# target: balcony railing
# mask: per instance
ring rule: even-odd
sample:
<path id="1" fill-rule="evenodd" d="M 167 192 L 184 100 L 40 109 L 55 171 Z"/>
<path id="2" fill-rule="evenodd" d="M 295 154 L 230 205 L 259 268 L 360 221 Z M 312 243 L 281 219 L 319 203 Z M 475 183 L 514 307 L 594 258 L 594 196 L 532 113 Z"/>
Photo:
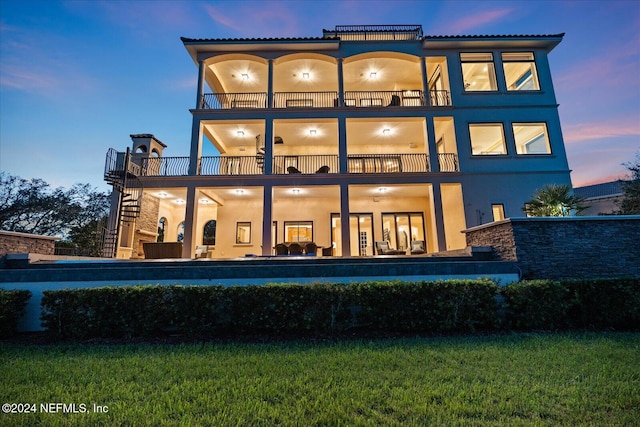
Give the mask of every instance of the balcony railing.
<path id="1" fill-rule="evenodd" d="M 355 174 L 384 173 L 402 173 L 431 172 L 428 153 L 418 154 L 354 154 L 348 155 L 348 172 Z M 278 155 L 273 158 L 273 174 L 277 175 L 290 174 L 339 174 L 339 155 Z M 253 175 L 263 175 L 263 159 L 258 156 L 205 156 L 200 158 L 197 175 L 208 176 Z M 187 176 L 189 169 L 189 157 L 142 158 L 141 175 L 150 177 L 159 176 Z M 441 153 L 437 155 L 441 172 L 459 172 L 457 153 Z"/>
<path id="2" fill-rule="evenodd" d="M 222 109 L 233 109 L 256 108 L 263 109 L 267 107 L 267 93 L 263 92 L 257 92 L 253 93 L 210 93 L 202 95 L 200 108 L 217 110 Z"/>
<path id="3" fill-rule="evenodd" d="M 430 168 L 429 159 L 427 154 L 356 154 L 348 156 L 348 172 L 356 174 L 379 173 L 390 173 L 429 172 Z"/>
<path id="4" fill-rule="evenodd" d="M 338 106 L 338 91 L 327 91 L 325 92 L 278 92 L 274 93 L 274 108 L 319 108 L 334 107 Z"/>
<path id="5" fill-rule="evenodd" d="M 339 161 L 337 155 L 280 155 L 273 158 L 273 174 L 296 174 L 335 173 L 339 173 Z"/>
<path id="6" fill-rule="evenodd" d="M 438 157 L 440 172 L 459 172 L 459 167 L 458 158 L 456 153 L 438 153 Z"/>
<path id="7" fill-rule="evenodd" d="M 435 90 L 429 91 L 428 100 L 422 90 L 401 90 L 397 91 L 345 91 L 343 107 L 390 107 L 451 106 L 451 101 L 449 91 L 443 90 Z M 202 96 L 199 108 L 207 110 L 242 109 L 267 109 L 267 93 L 263 92 L 253 93 L 209 93 Z M 273 97 L 273 108 L 332 108 L 339 107 L 338 92 L 334 91 L 326 91 L 322 92 L 274 92 Z"/>
<path id="8" fill-rule="evenodd" d="M 188 175 L 189 169 L 189 157 L 150 157 L 150 158 L 141 158 L 141 176 L 184 176 Z"/>

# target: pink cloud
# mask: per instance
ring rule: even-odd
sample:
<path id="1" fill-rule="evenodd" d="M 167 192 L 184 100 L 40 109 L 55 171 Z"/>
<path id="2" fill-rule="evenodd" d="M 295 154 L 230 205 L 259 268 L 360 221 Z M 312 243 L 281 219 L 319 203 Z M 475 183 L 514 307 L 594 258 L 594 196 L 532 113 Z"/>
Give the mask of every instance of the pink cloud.
<path id="1" fill-rule="evenodd" d="M 614 120 L 608 120 L 604 118 L 602 122 L 590 123 L 576 123 L 563 126 L 563 134 L 565 142 L 568 145 L 577 143 L 582 141 L 602 139 L 607 139 L 621 137 L 640 137 L 640 123 L 636 117 L 630 118 Z"/>
<path id="2" fill-rule="evenodd" d="M 214 21 L 223 26 L 240 32 L 244 30 L 244 26 L 240 25 L 234 20 L 230 17 L 223 14 L 221 10 L 210 5 L 205 5 L 204 8 L 206 12 Z M 241 19 L 241 21 L 244 25 L 246 23 L 245 18 Z"/>
<path id="3" fill-rule="evenodd" d="M 501 20 L 504 17 L 513 12 L 512 9 L 502 9 L 500 10 L 495 10 L 482 12 L 458 19 L 447 25 L 448 33 L 455 34 L 463 33 L 467 31 L 487 24 L 491 24 Z"/>

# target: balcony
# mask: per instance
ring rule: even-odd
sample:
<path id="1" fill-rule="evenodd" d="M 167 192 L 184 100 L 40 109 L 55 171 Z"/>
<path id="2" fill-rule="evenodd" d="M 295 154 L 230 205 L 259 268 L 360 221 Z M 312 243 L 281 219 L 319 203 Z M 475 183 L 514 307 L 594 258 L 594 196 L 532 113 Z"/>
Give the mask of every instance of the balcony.
<path id="1" fill-rule="evenodd" d="M 344 101 L 342 107 L 372 108 L 391 107 L 433 107 L 452 106 L 449 91 L 443 90 L 431 90 L 426 97 L 422 90 L 400 90 L 398 91 L 346 91 L 343 96 Z M 340 108 L 339 93 L 331 90 L 322 92 L 274 92 L 271 108 L 282 109 L 293 108 L 298 109 L 327 108 Z M 205 110 L 254 109 L 268 109 L 268 97 L 266 92 L 256 92 L 254 93 L 209 93 L 202 96 L 198 109 Z"/>
<path id="2" fill-rule="evenodd" d="M 428 154 L 350 154 L 348 158 L 348 173 L 353 174 L 421 173 L 431 172 Z M 304 175 L 319 174 L 339 174 L 339 157 L 335 155 L 278 155 L 273 158 L 273 175 L 298 174 Z M 197 175 L 208 176 L 264 175 L 263 166 L 264 159 L 259 156 L 205 156 L 200 158 Z M 141 159 L 140 175 L 148 177 L 169 176 L 189 176 L 189 157 L 162 157 L 160 158 L 145 158 Z M 440 172 L 460 172 L 456 153 L 439 153 L 438 157 Z"/>

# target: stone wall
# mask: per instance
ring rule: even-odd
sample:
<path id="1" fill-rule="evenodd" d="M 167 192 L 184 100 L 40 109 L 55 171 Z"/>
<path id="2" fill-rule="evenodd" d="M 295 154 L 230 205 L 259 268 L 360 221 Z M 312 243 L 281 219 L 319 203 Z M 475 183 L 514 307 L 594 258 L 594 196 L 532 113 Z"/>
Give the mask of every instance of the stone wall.
<path id="1" fill-rule="evenodd" d="M 159 199 L 144 193 L 141 202 L 141 212 L 140 217 L 136 219 L 134 237 L 132 247 L 132 258 L 144 258 L 143 242 L 156 242 L 157 238 L 159 203 Z"/>
<path id="2" fill-rule="evenodd" d="M 551 278 L 640 276 L 640 216 L 608 216 L 604 217 L 530 218 L 514 218 L 472 228 L 465 231 L 468 246 L 491 246 L 497 259 L 508 261 L 517 261 L 524 278 Z"/>
<path id="3" fill-rule="evenodd" d="M 5 231 L 0 231 L 0 258 L 7 254 L 22 253 L 34 253 L 48 255 L 53 255 L 54 251 L 55 241 L 62 239 L 59 237 L 55 237 Z"/>

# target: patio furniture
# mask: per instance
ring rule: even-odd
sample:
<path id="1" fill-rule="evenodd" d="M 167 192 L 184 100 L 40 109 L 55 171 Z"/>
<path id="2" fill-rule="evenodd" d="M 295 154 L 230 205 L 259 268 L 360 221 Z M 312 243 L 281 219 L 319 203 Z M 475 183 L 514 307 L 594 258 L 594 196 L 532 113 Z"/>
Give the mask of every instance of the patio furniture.
<path id="1" fill-rule="evenodd" d="M 305 253 L 310 256 L 316 256 L 318 247 L 314 242 L 307 242 L 305 246 Z"/>
<path id="2" fill-rule="evenodd" d="M 276 255 L 288 255 L 289 251 L 289 250 L 286 244 L 282 243 L 278 243 L 275 247 Z"/>
<path id="3" fill-rule="evenodd" d="M 323 165 L 325 166 L 320 167 L 316 172 L 317 173 L 328 173 L 330 169 L 329 166 Z"/>
<path id="4" fill-rule="evenodd" d="M 389 246 L 389 242 L 385 241 L 377 241 L 379 242 L 375 242 L 375 244 L 378 255 L 404 255 L 406 251 L 398 250 L 394 249 Z"/>
<path id="5" fill-rule="evenodd" d="M 290 255 L 302 255 L 303 253 L 303 247 L 299 244 L 295 242 L 294 242 L 290 244 L 288 249 Z"/>
<path id="6" fill-rule="evenodd" d="M 182 258 L 182 242 L 143 242 L 143 248 L 145 259 L 153 259 L 176 258 Z"/>
<path id="7" fill-rule="evenodd" d="M 401 105 L 400 98 L 398 95 L 392 95 L 391 100 L 391 101 L 388 106 L 399 106 Z"/>
<path id="8" fill-rule="evenodd" d="M 297 168 L 293 166 L 289 166 L 288 168 L 287 166 L 287 172 L 290 174 L 300 174 L 301 172 Z"/>
<path id="9" fill-rule="evenodd" d="M 322 255 L 323 257 L 328 256 L 333 256 L 333 247 L 330 245 L 326 247 L 322 247 Z"/>
<path id="10" fill-rule="evenodd" d="M 426 253 L 425 248 L 425 242 L 421 240 L 412 240 L 411 243 L 410 249 L 410 253 L 413 255 L 420 254 L 424 254 Z"/>

